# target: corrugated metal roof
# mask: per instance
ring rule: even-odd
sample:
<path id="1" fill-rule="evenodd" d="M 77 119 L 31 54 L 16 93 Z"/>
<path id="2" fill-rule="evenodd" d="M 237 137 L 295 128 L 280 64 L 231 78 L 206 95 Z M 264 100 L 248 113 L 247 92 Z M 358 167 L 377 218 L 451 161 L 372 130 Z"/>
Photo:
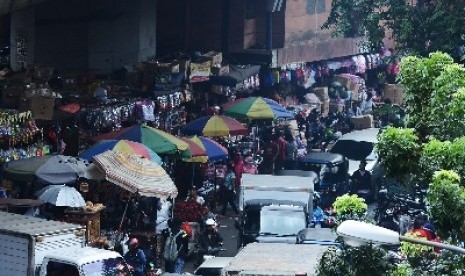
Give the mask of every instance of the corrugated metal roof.
<path id="1" fill-rule="evenodd" d="M 25 8 L 38 4 L 49 1 L 51 0 L 1 0 L 0 3 L 0 15 L 5 14 L 6 14 Z"/>
<path id="2" fill-rule="evenodd" d="M 81 225 L 62 222 L 42 219 L 38 218 L 4 212 L 0 212 L 0 230 L 19 233 L 33 236 L 46 235 L 51 235 L 65 231 L 72 230 L 85 229 L 85 226 L 81 226 Z"/>

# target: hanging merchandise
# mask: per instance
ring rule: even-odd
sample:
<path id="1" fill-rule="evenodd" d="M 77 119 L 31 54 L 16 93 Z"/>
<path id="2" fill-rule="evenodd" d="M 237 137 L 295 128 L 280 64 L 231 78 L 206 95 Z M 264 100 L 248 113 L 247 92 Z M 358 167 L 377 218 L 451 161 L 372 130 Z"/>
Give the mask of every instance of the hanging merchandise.
<path id="1" fill-rule="evenodd" d="M 17 110 L 9 109 L 0 110 L 0 163 L 36 156 L 39 152 L 41 154 L 43 150 L 47 151 L 47 148 L 35 143 L 36 137 L 40 133 L 40 129 L 37 127 L 30 111 L 22 112 L 18 112 Z"/>
<path id="2" fill-rule="evenodd" d="M 147 121 L 151 122 L 155 120 L 154 111 L 155 113 L 155 105 L 154 101 L 150 100 L 139 100 L 141 101 L 136 101 L 135 106 L 135 115 L 138 120 Z"/>
<path id="3" fill-rule="evenodd" d="M 101 106 L 95 106 L 83 107 L 77 115 L 77 119 L 80 126 L 85 130 L 89 130 L 92 136 L 99 133 L 116 129 L 121 128 L 123 123 L 128 123 L 136 121 L 135 112 L 135 101 L 126 101 L 128 102 L 115 103 L 107 105 Z"/>

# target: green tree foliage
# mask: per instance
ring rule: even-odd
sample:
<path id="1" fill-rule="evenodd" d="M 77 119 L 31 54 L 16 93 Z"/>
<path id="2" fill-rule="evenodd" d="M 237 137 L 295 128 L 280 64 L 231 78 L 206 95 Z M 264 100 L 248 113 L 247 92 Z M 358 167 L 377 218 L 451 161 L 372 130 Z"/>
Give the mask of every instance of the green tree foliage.
<path id="1" fill-rule="evenodd" d="M 359 220 L 364 218 L 366 212 L 368 207 L 363 198 L 361 198 L 354 194 L 353 195 L 345 194 L 344 195 L 337 197 L 335 201 L 332 205 L 335 210 L 338 217 L 342 217 L 347 216 L 346 220 L 347 219 L 355 219 Z"/>
<path id="2" fill-rule="evenodd" d="M 407 112 L 409 116 L 408 126 L 415 129 L 421 141 L 426 141 L 435 128 L 444 127 L 443 121 L 436 122 L 432 120 L 431 116 L 433 111 L 432 102 L 438 103 L 438 100 L 431 100 L 434 95 L 434 81 L 444 72 L 446 67 L 454 64 L 452 59 L 449 55 L 442 53 L 436 52 L 431 54 L 426 58 L 411 56 L 402 59 L 398 76 L 399 84 L 405 89 L 407 104 Z M 456 80 L 450 79 L 451 83 Z M 440 106 L 442 106 L 446 103 L 441 103 Z"/>
<path id="3" fill-rule="evenodd" d="M 465 212 L 461 211 L 465 209 L 465 188 L 460 185 L 460 177 L 456 172 L 444 170 L 440 170 L 435 173 L 429 187 L 426 198 L 429 207 L 428 211 L 432 221 L 436 227 L 439 236 L 445 240 L 450 240 L 451 243 L 457 244 L 465 238 Z"/>
<path id="4" fill-rule="evenodd" d="M 434 139 L 423 145 L 423 150 L 422 150 L 418 165 L 418 171 L 415 172 L 417 180 L 422 183 L 430 183 L 435 172 L 443 169 L 456 171 L 459 175 L 464 176 L 465 174 L 465 136 L 452 141 L 444 141 L 444 142 Z"/>
<path id="5" fill-rule="evenodd" d="M 392 127 L 388 127 L 387 129 L 381 132 L 378 136 L 378 142 L 375 149 L 380 159 L 380 164 L 384 169 L 387 176 L 393 178 L 399 182 L 404 183 L 406 175 L 408 175 L 417 165 L 421 150 L 418 137 L 415 133 L 413 129 L 405 129 Z"/>
<path id="6" fill-rule="evenodd" d="M 378 50 L 386 35 L 386 28 L 390 29 L 397 48 L 407 50 L 411 53 L 426 56 L 429 52 L 440 51 L 452 53 L 455 47 L 464 44 L 463 35 L 465 31 L 465 13 L 462 0 L 420 0 L 416 1 L 396 0 L 333 0 L 330 15 L 322 28 L 332 29 L 335 37 L 366 37 L 366 46 L 373 50 Z"/>
<path id="7" fill-rule="evenodd" d="M 387 252 L 381 248 L 369 244 L 359 247 L 347 247 L 341 250 L 340 249 L 332 248 L 328 249 L 323 255 L 317 269 L 317 275 L 322 276 L 328 276 L 341 275 L 354 276 L 377 275 L 381 276 L 386 275 L 391 275 L 395 268 L 389 261 L 387 257 Z"/>

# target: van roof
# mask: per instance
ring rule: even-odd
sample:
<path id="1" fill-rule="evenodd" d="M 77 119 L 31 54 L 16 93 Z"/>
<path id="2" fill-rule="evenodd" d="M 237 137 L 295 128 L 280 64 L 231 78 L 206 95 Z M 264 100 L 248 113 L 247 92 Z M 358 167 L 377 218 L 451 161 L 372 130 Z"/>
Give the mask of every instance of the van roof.
<path id="1" fill-rule="evenodd" d="M 115 258 L 121 257 L 121 255 L 115 251 L 106 250 L 97 248 L 89 247 L 83 247 L 81 248 L 65 248 L 53 251 L 47 254 L 47 258 L 60 260 L 71 264 L 75 264 L 79 266 L 99 260 Z"/>
<path id="2" fill-rule="evenodd" d="M 289 191 L 295 190 L 300 191 L 306 190 L 310 191 L 313 190 L 314 184 L 312 177 L 290 176 L 263 175 L 243 174 L 242 179 L 242 185 L 244 189 L 261 189 L 266 190 L 273 189 L 273 190 L 281 188 L 284 190 Z"/>
<path id="3" fill-rule="evenodd" d="M 81 225 L 62 222 L 43 219 L 34 217 L 3 212 L 0 211 L 0 230 L 34 236 L 45 235 L 51 235 L 59 233 L 65 231 L 70 231 L 74 230 L 85 229 L 85 226 L 81 226 Z"/>
<path id="4" fill-rule="evenodd" d="M 327 250 L 328 246 L 321 245 L 303 244 L 266 243 L 250 243 L 237 253 L 229 265 L 224 268 L 225 272 L 234 271 L 244 273 L 248 275 L 296 275 L 296 273 L 307 273 L 307 275 L 315 275 L 319 261 L 323 253 Z"/>
<path id="5" fill-rule="evenodd" d="M 201 268 L 222 268 L 228 265 L 234 257 L 214 257 L 212 258 L 207 259 L 198 267 Z"/>
<path id="6" fill-rule="evenodd" d="M 373 143 L 377 143 L 377 140 L 378 142 L 377 136 L 380 130 L 379 128 L 366 128 L 368 129 L 356 130 L 348 133 L 339 138 L 339 140 L 347 140 L 360 141 L 364 141 Z"/>

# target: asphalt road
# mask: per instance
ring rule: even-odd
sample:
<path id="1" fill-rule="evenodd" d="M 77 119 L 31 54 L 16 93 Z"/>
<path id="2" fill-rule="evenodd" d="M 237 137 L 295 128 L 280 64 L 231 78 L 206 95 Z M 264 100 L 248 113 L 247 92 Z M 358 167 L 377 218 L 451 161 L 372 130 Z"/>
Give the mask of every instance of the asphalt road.
<path id="1" fill-rule="evenodd" d="M 218 256 L 225 257 L 233 257 L 237 254 L 238 250 L 237 245 L 237 240 L 238 230 L 234 227 L 234 223 L 235 219 L 232 217 L 233 213 L 229 208 L 225 217 L 218 219 L 219 225 L 219 230 L 224 239 L 224 243 L 223 248 L 226 250 L 219 252 Z M 187 261 L 183 272 L 193 273 L 196 267 L 194 266 L 195 260 L 191 260 L 193 259 Z M 374 219 L 374 213 L 377 204 L 373 203 L 368 204 L 367 216 L 372 219 Z"/>
<path id="2" fill-rule="evenodd" d="M 219 227 L 219 231 L 222 236 L 224 240 L 223 247 L 225 250 L 218 253 L 218 256 L 223 257 L 233 257 L 237 254 L 238 250 L 237 245 L 237 238 L 238 232 L 234 226 L 234 220 L 236 219 L 232 218 L 233 212 L 230 210 L 228 210 L 225 217 L 218 219 Z M 187 261 L 183 272 L 193 273 L 196 267 L 194 266 L 195 260 L 191 259 Z"/>

